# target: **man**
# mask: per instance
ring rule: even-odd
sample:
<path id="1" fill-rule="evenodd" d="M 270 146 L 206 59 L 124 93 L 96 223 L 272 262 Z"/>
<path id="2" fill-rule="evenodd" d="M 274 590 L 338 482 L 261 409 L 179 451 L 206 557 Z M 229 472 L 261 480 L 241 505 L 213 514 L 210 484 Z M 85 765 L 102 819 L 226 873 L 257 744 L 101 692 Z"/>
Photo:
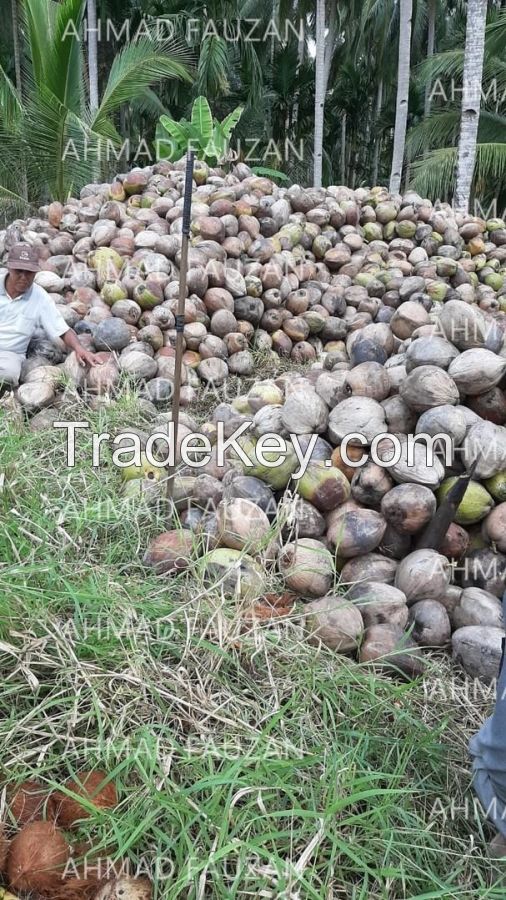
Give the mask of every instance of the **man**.
<path id="1" fill-rule="evenodd" d="M 10 250 L 6 264 L 7 271 L 0 272 L 0 386 L 7 385 L 14 387 L 18 385 L 22 366 L 31 339 L 37 328 L 42 327 L 50 339 L 62 338 L 67 347 L 74 351 L 82 366 L 88 365 L 93 366 L 100 364 L 95 355 L 82 347 L 75 332 L 70 328 L 45 290 L 34 282 L 35 276 L 40 269 L 37 250 L 26 243 L 18 243 Z"/>
<path id="2" fill-rule="evenodd" d="M 498 832 L 489 845 L 489 855 L 496 858 L 506 858 L 506 679 L 505 642 L 503 638 L 502 657 L 496 687 L 496 700 L 493 712 L 480 729 L 469 741 L 469 751 L 473 759 L 473 786 L 478 796 L 482 809 Z M 503 616 L 506 624 L 506 590 L 502 598 Z"/>

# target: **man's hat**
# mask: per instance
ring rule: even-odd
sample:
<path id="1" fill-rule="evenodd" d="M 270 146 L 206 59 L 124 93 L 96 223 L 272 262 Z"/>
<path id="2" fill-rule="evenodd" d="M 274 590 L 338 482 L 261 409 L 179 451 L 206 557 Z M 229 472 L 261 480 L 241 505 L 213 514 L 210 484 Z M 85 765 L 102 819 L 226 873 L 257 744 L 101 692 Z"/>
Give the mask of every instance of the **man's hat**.
<path id="1" fill-rule="evenodd" d="M 40 271 L 39 256 L 36 248 L 26 243 L 17 243 L 11 249 L 8 255 L 7 262 L 7 268 L 35 272 Z"/>

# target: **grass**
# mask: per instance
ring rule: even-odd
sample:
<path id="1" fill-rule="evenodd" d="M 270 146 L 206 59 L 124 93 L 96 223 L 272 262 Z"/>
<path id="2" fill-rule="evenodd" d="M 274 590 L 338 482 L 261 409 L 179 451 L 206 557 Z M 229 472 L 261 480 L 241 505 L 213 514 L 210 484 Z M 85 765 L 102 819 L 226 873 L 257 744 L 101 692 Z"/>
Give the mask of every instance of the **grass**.
<path id="1" fill-rule="evenodd" d="M 91 837 L 97 853 L 134 873 L 153 876 L 157 898 L 257 898 L 381 900 L 444 898 L 498 898 L 505 895 L 500 885 L 493 886 L 484 844 L 493 834 L 477 810 L 471 790 L 466 742 L 490 708 L 486 692 L 470 695 L 465 682 L 445 657 L 432 659 L 426 677 L 410 683 L 375 676 L 349 658 L 308 646 L 297 617 L 274 626 L 245 627 L 237 603 L 220 590 L 205 589 L 197 570 L 174 577 L 155 577 L 140 562 L 149 538 L 164 529 L 161 516 L 142 508 L 103 513 L 103 497 L 119 497 L 120 476 L 106 457 L 101 469 L 90 468 L 90 432 L 78 439 L 76 469 L 66 470 L 61 431 L 34 432 L 0 411 L 0 732 L 3 782 L 37 777 L 52 789 L 83 768 L 103 767 L 118 785 L 120 803 L 116 810 L 96 812 L 82 824 L 75 838 Z M 94 412 L 72 405 L 60 418 L 88 419 L 94 432 L 142 424 L 135 397 L 126 393 L 115 407 Z M 4 799 L 0 801 L 0 817 L 9 822 Z"/>

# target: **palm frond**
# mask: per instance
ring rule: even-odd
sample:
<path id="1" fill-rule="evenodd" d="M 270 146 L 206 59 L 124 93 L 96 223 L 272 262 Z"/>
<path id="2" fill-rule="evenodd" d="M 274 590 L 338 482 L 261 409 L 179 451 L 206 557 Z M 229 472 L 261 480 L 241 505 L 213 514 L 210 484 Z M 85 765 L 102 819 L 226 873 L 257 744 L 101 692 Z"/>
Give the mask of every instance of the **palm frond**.
<path id="1" fill-rule="evenodd" d="M 193 80 L 188 67 L 192 55 L 178 43 L 163 43 L 158 45 L 146 38 L 125 46 L 115 58 L 113 62 L 100 106 L 92 126 L 95 131 L 97 123 L 115 111 L 122 103 L 126 103 L 139 96 L 156 81 L 168 78 L 178 79 L 189 83 Z"/>
<path id="2" fill-rule="evenodd" d="M 12 125 L 18 120 L 22 110 L 22 106 L 18 94 L 14 85 L 0 64 L 0 109 L 1 117 L 6 124 Z"/>
<path id="3" fill-rule="evenodd" d="M 213 97 L 220 93 L 227 94 L 229 85 L 228 79 L 229 65 L 228 46 L 224 39 L 217 35 L 211 34 L 202 41 L 198 65 L 197 90 L 202 94 Z"/>

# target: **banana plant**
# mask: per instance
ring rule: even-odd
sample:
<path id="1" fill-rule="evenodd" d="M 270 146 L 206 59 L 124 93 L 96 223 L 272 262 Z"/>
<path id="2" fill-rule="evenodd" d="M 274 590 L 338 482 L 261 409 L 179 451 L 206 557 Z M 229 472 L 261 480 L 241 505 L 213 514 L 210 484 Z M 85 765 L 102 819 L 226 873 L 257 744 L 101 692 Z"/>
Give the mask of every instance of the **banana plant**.
<path id="1" fill-rule="evenodd" d="M 190 121 L 181 118 L 178 122 L 167 115 L 162 115 L 158 123 L 155 136 L 157 159 L 179 160 L 190 149 L 194 149 L 200 158 L 212 165 L 227 163 L 237 157 L 230 147 L 231 136 L 243 113 L 243 107 L 238 106 L 221 121 L 214 118 L 207 98 L 199 95 L 195 100 L 192 106 Z"/>

